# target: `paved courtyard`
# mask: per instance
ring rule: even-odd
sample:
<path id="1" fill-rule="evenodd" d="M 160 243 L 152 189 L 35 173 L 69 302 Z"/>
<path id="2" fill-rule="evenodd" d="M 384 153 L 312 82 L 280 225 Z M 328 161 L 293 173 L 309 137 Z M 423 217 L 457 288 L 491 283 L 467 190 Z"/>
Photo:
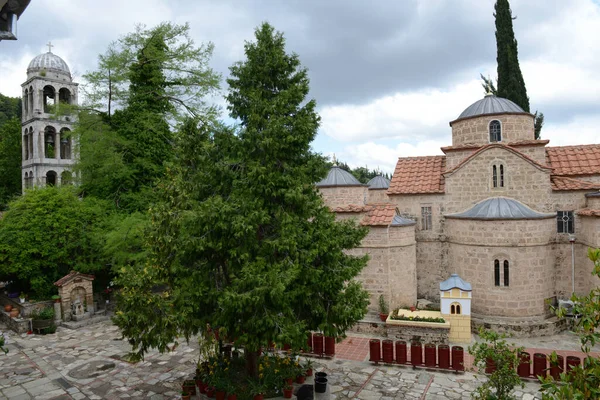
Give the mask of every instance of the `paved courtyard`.
<path id="1" fill-rule="evenodd" d="M 60 328 L 54 335 L 9 335 L 8 346 L 10 352 L 6 355 L 0 355 L 0 398 L 12 399 L 178 399 L 182 381 L 194 371 L 197 355 L 197 344 L 184 342 L 173 352 L 168 354 L 150 353 L 143 362 L 131 364 L 121 359 L 130 350 L 127 341 L 122 339 L 118 329 L 108 321 L 75 330 Z M 468 399 L 472 390 L 479 385 L 481 377 L 469 372 L 461 374 L 415 370 L 409 367 L 376 366 L 364 361 L 366 355 L 364 345 L 366 337 L 351 336 L 338 346 L 338 354 L 334 360 L 316 360 L 316 369 L 326 371 L 329 376 L 331 399 Z M 576 351 L 576 339 L 573 335 L 547 339 L 550 345 Z M 518 398 L 527 399 L 541 398 L 537 383 L 529 382 L 525 389 L 517 392 Z M 525 346 L 537 343 L 533 340 Z M 3 326 L 0 331 L 6 332 Z"/>

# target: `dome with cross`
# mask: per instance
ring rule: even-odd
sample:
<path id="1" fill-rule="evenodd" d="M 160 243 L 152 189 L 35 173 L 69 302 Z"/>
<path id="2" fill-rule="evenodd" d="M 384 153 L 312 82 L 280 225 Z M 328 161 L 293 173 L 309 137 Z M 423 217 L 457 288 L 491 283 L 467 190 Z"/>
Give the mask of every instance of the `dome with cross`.
<path id="1" fill-rule="evenodd" d="M 34 75 L 42 74 L 57 75 L 56 78 L 62 78 L 67 77 L 71 81 L 71 76 L 69 68 L 65 61 L 60 57 L 51 52 L 52 45 L 48 43 L 49 50 L 47 53 L 41 54 L 35 57 L 30 63 L 27 70 L 28 78 Z"/>

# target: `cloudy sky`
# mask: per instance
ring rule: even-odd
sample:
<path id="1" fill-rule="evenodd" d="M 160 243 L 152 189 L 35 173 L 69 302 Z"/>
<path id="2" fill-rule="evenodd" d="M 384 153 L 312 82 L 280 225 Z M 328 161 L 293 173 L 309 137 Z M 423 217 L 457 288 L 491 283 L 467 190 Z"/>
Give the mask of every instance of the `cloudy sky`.
<path id="1" fill-rule="evenodd" d="M 82 82 L 81 74 L 95 68 L 97 57 L 111 41 L 132 30 L 136 22 L 152 26 L 162 21 L 189 22 L 196 42 L 210 41 L 216 44 L 211 66 L 226 78 L 230 64 L 243 59 L 243 41 L 253 39 L 253 29 L 263 21 L 268 21 L 285 34 L 289 51 L 297 52 L 311 77 L 311 94 L 317 101 L 323 124 L 313 148 L 325 154 L 332 154 L 354 166 L 365 165 L 391 172 L 398 156 L 441 154 L 440 147 L 452 144 L 448 122 L 454 119 L 469 105 L 483 96 L 478 74 L 496 76 L 493 0 L 325 0 L 218 0 L 34 0 L 18 22 L 18 41 L 0 41 L 0 93 L 18 97 L 29 60 L 48 49 L 44 45 L 50 40 L 55 46 L 52 51 L 68 63 L 76 81 Z M 515 33 L 519 43 L 519 57 L 533 110 L 543 111 L 547 120 L 541 135 L 555 146 L 600 142 L 600 0 L 512 0 Z"/>

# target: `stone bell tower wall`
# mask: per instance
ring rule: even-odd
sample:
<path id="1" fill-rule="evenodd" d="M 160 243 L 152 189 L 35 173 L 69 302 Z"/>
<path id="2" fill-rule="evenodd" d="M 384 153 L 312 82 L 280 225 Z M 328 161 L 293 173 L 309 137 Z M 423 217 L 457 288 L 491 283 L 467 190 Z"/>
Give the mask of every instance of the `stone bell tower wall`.
<path id="1" fill-rule="evenodd" d="M 531 140 L 535 140 L 534 127 L 534 116 L 530 114 L 509 114 L 505 113 L 497 115 L 490 114 L 459 120 L 451 123 L 452 131 L 452 146 L 471 145 L 484 145 L 490 143 L 489 124 L 492 120 L 496 120 L 500 121 L 501 125 L 502 138 L 501 142 L 507 143 Z"/>

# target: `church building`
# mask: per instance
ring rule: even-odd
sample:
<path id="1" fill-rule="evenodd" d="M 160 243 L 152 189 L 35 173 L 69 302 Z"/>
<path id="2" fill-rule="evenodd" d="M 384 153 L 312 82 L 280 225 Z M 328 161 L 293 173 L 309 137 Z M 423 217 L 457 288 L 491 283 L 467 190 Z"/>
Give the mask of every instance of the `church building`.
<path id="1" fill-rule="evenodd" d="M 27 79 L 22 85 L 22 181 L 23 189 L 31 188 L 35 186 L 70 184 L 73 180 L 72 167 L 74 163 L 74 146 L 71 129 L 76 117 L 70 114 L 68 105 L 78 105 L 77 92 L 78 84 L 73 82 L 69 68 L 63 59 L 51 52 L 52 45 L 49 43 L 49 51 L 34 58 L 30 63 L 27 70 Z"/>
<path id="2" fill-rule="evenodd" d="M 371 295 L 371 307 L 375 310 L 380 293 L 389 301 L 390 309 L 415 305 L 419 297 L 439 303 L 439 284 L 455 273 L 472 285 L 472 315 L 475 328 L 482 324 L 507 328 L 523 335 L 553 333 L 557 324 L 549 305 L 570 298 L 572 292 L 583 295 L 600 283 L 592 274 L 593 263 L 587 259 L 587 248 L 600 245 L 600 144 L 551 147 L 548 140 L 534 140 L 534 115 L 524 111 L 511 101 L 489 94 L 465 109 L 451 124 L 452 144 L 441 149 L 445 155 L 399 158 L 390 183 L 379 177 L 364 185 L 336 165 L 317 185 L 326 203 L 339 219 L 354 218 L 370 228 L 368 234 L 354 254 L 369 254 L 371 259 L 359 278 Z"/>

